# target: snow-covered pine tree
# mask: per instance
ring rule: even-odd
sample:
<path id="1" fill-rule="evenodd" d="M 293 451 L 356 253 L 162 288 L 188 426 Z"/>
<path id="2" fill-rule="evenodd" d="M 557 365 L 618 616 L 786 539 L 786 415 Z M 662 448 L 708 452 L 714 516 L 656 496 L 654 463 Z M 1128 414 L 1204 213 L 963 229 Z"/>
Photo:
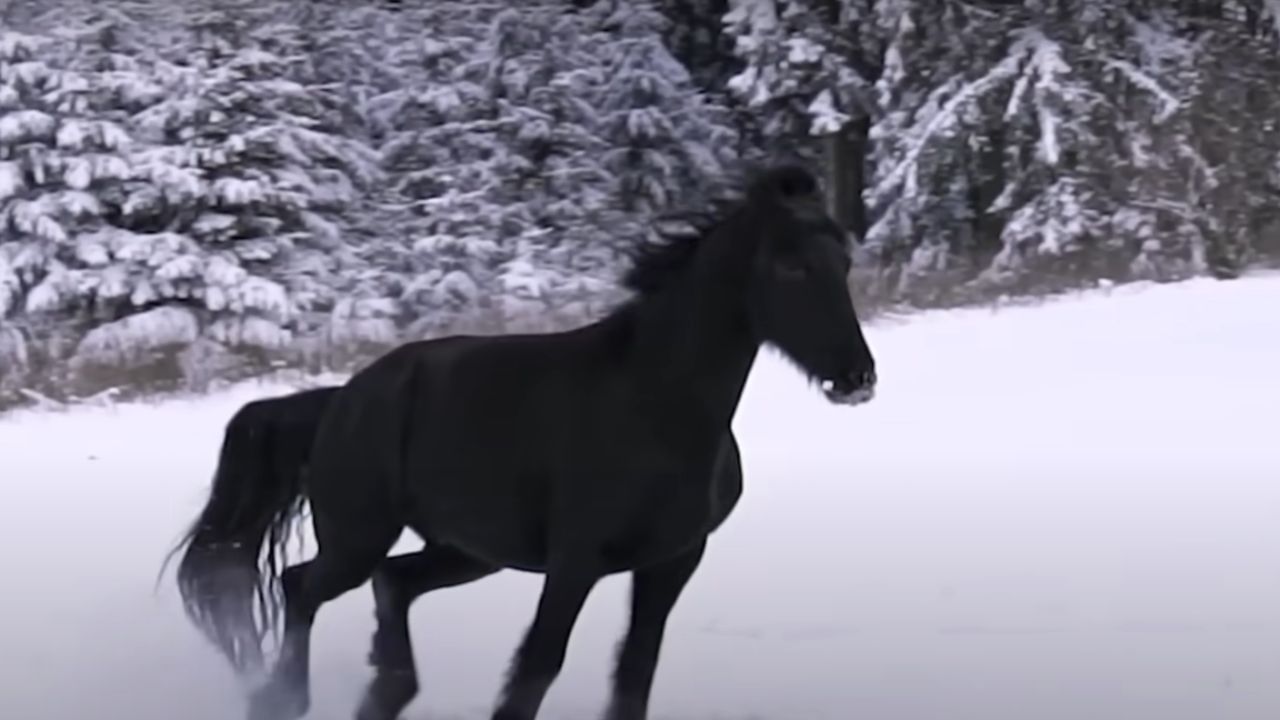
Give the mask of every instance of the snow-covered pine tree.
<path id="1" fill-rule="evenodd" d="M 662 42 L 668 21 L 648 2 L 601 1 L 593 8 L 605 33 L 599 46 L 608 82 L 600 84 L 597 104 L 603 137 L 610 147 L 605 158 L 606 168 L 618 179 L 622 208 L 647 216 L 664 211 L 679 201 L 696 204 L 713 194 L 729 163 L 734 161 L 737 139 L 724 108 L 706 101 L 683 66 L 669 52 Z"/>
<path id="2" fill-rule="evenodd" d="M 98 239 L 123 227 L 122 204 L 135 175 L 127 159 L 137 143 L 123 120 L 121 104 L 146 98 L 147 81 L 124 55 L 100 59 L 75 38 L 87 29 L 69 16 L 61 27 L 64 40 L 3 32 L 0 36 L 0 251 L 6 271 L 1 271 L 7 315 L 22 312 L 18 324 L 43 340 L 36 353 L 60 362 L 74 337 L 90 324 L 119 318 L 122 273 L 104 253 Z M 139 89 L 136 94 L 120 93 L 122 87 Z"/>
<path id="3" fill-rule="evenodd" d="M 1258 258 L 1258 251 L 1280 253 L 1280 213 L 1277 209 L 1280 192 L 1277 169 L 1280 164 L 1280 139 L 1274 118 L 1280 110 L 1280 99 L 1275 90 L 1280 70 L 1280 5 L 1271 0 L 1261 4 L 1227 1 L 1202 3 L 1197 12 L 1184 11 L 1176 29 L 1195 44 L 1195 88 L 1186 108 L 1191 128 L 1184 147 L 1194 150 L 1204 162 L 1210 177 L 1198 199 L 1209 212 L 1209 222 L 1200 222 L 1204 235 L 1204 262 L 1207 272 L 1221 278 L 1235 277 Z"/>
<path id="4" fill-rule="evenodd" d="M 336 302 L 314 334 L 299 339 L 295 345 L 312 361 L 331 366 L 349 365 L 363 354 L 381 351 L 398 339 L 401 307 L 388 289 L 399 281 L 392 266 L 384 267 L 374 261 L 396 237 L 387 231 L 397 224 L 380 203 L 379 192 L 387 180 L 375 147 L 381 136 L 371 114 L 371 99 L 396 86 L 402 80 L 390 61 L 396 18 L 383 7 L 327 2 L 285 4 L 274 16 L 297 62 L 291 64 L 289 78 L 313 90 L 311 94 L 321 105 L 325 132 L 346 139 L 359 154 L 360 181 L 348 199 L 332 208 L 343 235 L 335 257 L 337 274 Z"/>
<path id="5" fill-rule="evenodd" d="M 399 64 L 414 81 L 374 102 L 389 129 L 383 151 L 388 170 L 396 179 L 396 198 L 407 214 L 409 273 L 413 278 L 401 293 L 415 321 L 411 334 L 439 334 L 472 316 L 523 327 L 527 318 L 545 318 L 552 309 L 585 297 L 581 283 L 598 283 L 616 261 L 616 246 L 606 241 L 627 229 L 617 209 L 617 182 L 601 162 L 610 146 L 600 138 L 598 109 L 592 102 L 608 79 L 600 62 L 598 36 L 591 25 L 593 16 L 567 10 L 561 1 L 543 1 L 516 8 L 446 3 L 401 11 L 414 19 L 408 25 L 454 28 L 422 46 L 414 59 Z"/>
<path id="6" fill-rule="evenodd" d="M 686 69 L 696 84 L 706 92 L 722 91 L 729 78 L 737 72 L 737 63 L 732 51 L 732 38 L 725 32 L 724 17 L 730 10 L 730 0 L 656 0 L 653 7 L 668 20 L 663 35 L 664 44 Z"/>
<path id="7" fill-rule="evenodd" d="M 48 151 L 48 129 L 31 125 L 50 125 L 52 120 L 45 115 L 34 115 L 30 107 L 34 103 L 32 81 L 22 76 L 45 75 L 51 71 L 41 62 L 25 73 L 18 71 L 25 65 L 36 63 L 35 57 L 47 39 L 12 29 L 27 19 L 29 8 L 6 7 L 0 17 L 5 22 L 0 28 L 0 218 L 7 217 L 9 204 L 25 196 L 32 181 L 43 181 L 43 165 L 40 156 Z M 36 256 L 27 254 L 25 233 L 19 234 L 5 220 L 0 226 L 0 398 L 12 393 L 24 378 L 31 360 L 28 338 L 22 327 L 14 322 L 28 286 L 44 269 L 45 264 Z"/>
<path id="8" fill-rule="evenodd" d="M 730 9 L 724 18 L 726 32 L 733 40 L 733 50 L 742 67 L 728 82 L 729 89 L 760 117 L 762 137 L 757 141 L 772 147 L 782 142 L 790 150 L 818 159 L 820 146 L 813 138 L 842 130 L 854 119 L 875 112 L 872 86 L 879 72 L 881 44 L 871 4 L 857 0 L 843 0 L 834 3 L 811 0 L 729 0 Z M 875 7 L 897 5 L 896 0 L 886 0 Z"/>
<path id="9" fill-rule="evenodd" d="M 381 93 L 399 85 L 403 80 L 389 61 L 393 51 L 390 44 L 398 40 L 396 24 L 401 17 L 373 4 L 355 4 L 321 1 L 285 5 L 278 21 L 298 30 L 293 40 L 298 55 L 307 60 L 294 66 L 295 72 L 303 69 L 306 80 L 325 90 L 327 99 L 338 104 L 332 110 L 343 120 L 345 131 L 364 141 L 372 141 L 374 133 L 370 115 L 370 100 Z"/>
<path id="10" fill-rule="evenodd" d="M 1105 98 L 1113 98 L 1113 119 L 1098 134 L 1112 144 L 1110 182 L 1106 188 L 1114 204 L 1104 245 L 1105 263 L 1095 274 L 1110 279 L 1172 280 L 1206 272 L 1207 231 L 1215 224 L 1204 198 L 1215 179 L 1196 144 L 1189 110 L 1203 80 L 1198 47 L 1178 30 L 1177 18 L 1161 8 L 1144 16 L 1130 15 L 1123 20 L 1125 30 L 1118 39 L 1122 46 L 1109 53 L 1095 72 L 1097 89 Z"/>
<path id="11" fill-rule="evenodd" d="M 531 225 L 510 241 L 513 252 L 501 268 L 502 289 L 514 297 L 504 303 L 504 320 L 511 326 L 527 326 L 532 319 L 544 327 L 578 323 L 597 315 L 610 296 L 603 292 L 619 259 L 618 246 L 628 241 L 631 226 L 618 205 L 618 180 L 606 165 L 611 143 L 601 137 L 601 119 L 597 99 L 600 88 L 611 81 L 608 67 L 600 61 L 600 39 L 593 15 L 579 11 L 565 12 L 558 3 L 547 3 L 532 17 L 527 10 L 508 11 L 495 18 L 490 79 L 504 144 L 520 163 L 521 172 L 513 179 L 514 201 L 526 208 Z"/>
<path id="12" fill-rule="evenodd" d="M 134 117 L 150 145 L 132 157 L 137 169 L 152 184 L 131 194 L 126 204 L 130 213 L 149 214 L 165 230 L 166 246 L 139 250 L 156 268 L 153 275 L 135 280 L 134 305 L 177 301 L 198 310 L 206 334 L 224 345 L 252 352 L 284 352 L 297 332 L 316 332 L 344 290 L 341 271 L 345 253 L 341 214 L 377 175 L 376 157 L 356 140 L 346 138 L 338 101 L 327 87 L 310 78 L 299 27 L 277 21 L 278 5 L 238 0 L 232 3 L 195 4 L 185 21 L 189 47 L 187 63 L 162 65 L 165 98 Z"/>
<path id="13" fill-rule="evenodd" d="M 649 2 L 625 3 L 603 0 L 566 14 L 552 2 L 544 14 L 533 16 L 525 9 L 500 16 L 495 24 L 496 57 L 504 72 L 490 72 L 499 115 L 510 120 L 500 126 L 510 148 L 528 171 L 515 179 L 516 200 L 528 208 L 534 225 L 520 236 L 515 254 L 503 267 L 503 282 L 518 295 L 537 287 L 541 315 L 556 311 L 563 322 L 578 322 L 596 316 L 621 297 L 616 285 L 616 268 L 636 244 L 645 241 L 651 217 L 676 205 L 698 205 L 715 190 L 736 150 L 736 137 L 724 107 L 708 100 L 662 43 L 667 21 Z"/>
<path id="14" fill-rule="evenodd" d="M 992 211 L 1007 215 L 1002 248 L 980 280 L 1031 282 L 1045 289 L 1097 280 L 1178 279 L 1209 270 L 1206 259 L 1217 222 L 1204 201 L 1217 183 L 1188 112 L 1198 91 L 1203 66 L 1194 44 L 1181 37 L 1173 18 L 1164 7 L 1141 13 L 1099 0 L 1059 0 L 1046 6 L 1051 21 L 1029 26 L 1039 40 L 1028 57 L 1027 68 L 1012 89 L 1004 119 L 1013 148 L 1005 168 L 1010 181 Z"/>
<path id="15" fill-rule="evenodd" d="M 1109 237 L 1104 227 L 1113 205 L 1104 182 L 1106 165 L 1102 162 L 1113 150 L 1097 132 L 1109 109 L 1091 86 L 1090 55 L 1062 28 L 1032 26 L 1015 30 L 1007 58 L 1019 58 L 1020 70 L 1009 91 L 1002 119 L 1006 152 L 1005 188 L 992 205 L 975 211 L 1003 214 L 1007 219 L 1001 234 L 1002 247 L 979 279 L 1009 291 L 1035 284 L 1048 289 L 1085 282 Z"/>
<path id="16" fill-rule="evenodd" d="M 397 13 L 387 63 L 401 80 L 369 101 L 370 120 L 379 138 L 382 166 L 389 177 L 385 192 L 380 195 L 386 238 L 365 248 L 366 260 L 381 269 L 393 281 L 385 290 L 401 304 L 408 337 L 423 337 L 447 333 L 494 311 L 497 267 L 508 257 L 501 238 L 517 236 L 532 224 L 521 205 L 510 202 L 508 186 L 519 169 L 499 133 L 489 69 L 492 22 L 506 7 L 497 4 L 444 1 L 401 8 Z"/>
<path id="17" fill-rule="evenodd" d="M 959 4 L 942 13 L 928 13 L 909 0 L 883 6 L 880 23 L 888 43 L 879 90 L 880 118 L 873 129 L 877 180 L 867 197 L 876 218 L 868 242 L 881 261 L 884 295 L 923 303 L 1004 292 L 1042 291 L 1088 283 L 1098 278 L 1181 277 L 1196 267 L 1204 246 L 1201 228 L 1206 218 L 1195 209 L 1207 181 L 1202 158 L 1187 141 L 1186 105 L 1192 62 L 1172 34 L 1162 44 L 1159 11 L 1140 18 L 1122 6 L 1095 0 L 1063 0 L 995 10 Z"/>
<path id="18" fill-rule="evenodd" d="M 980 244 L 975 234 L 979 212 L 972 206 L 983 175 L 971 171 L 970 162 L 992 155 L 992 138 L 983 125 L 995 109 L 992 95 L 1016 73 L 1020 59 L 995 62 L 1007 34 L 1001 19 L 978 15 L 969 6 L 951 7 L 937 14 L 926 10 L 913 0 L 890 0 L 876 4 L 867 35 L 874 35 L 883 49 L 881 64 L 874 85 L 874 119 L 867 133 L 871 146 L 868 188 L 864 195 L 870 221 L 863 250 L 867 258 L 857 270 L 855 284 L 881 299 L 931 303 L 974 274 L 967 251 Z"/>

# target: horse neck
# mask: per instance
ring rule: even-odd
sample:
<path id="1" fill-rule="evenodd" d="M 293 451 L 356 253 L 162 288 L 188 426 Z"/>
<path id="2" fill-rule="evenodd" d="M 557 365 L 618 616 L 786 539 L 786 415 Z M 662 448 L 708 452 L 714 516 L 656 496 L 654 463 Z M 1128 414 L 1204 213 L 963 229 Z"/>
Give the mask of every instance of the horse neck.
<path id="1" fill-rule="evenodd" d="M 634 354 L 635 363 L 656 398 L 670 399 L 670 410 L 684 418 L 695 412 L 708 421 L 727 427 L 735 412 L 760 344 L 751 331 L 741 289 L 745 282 L 745 266 L 737 259 L 710 247 L 700 251 L 692 266 L 666 288 L 646 299 L 636 308 Z"/>

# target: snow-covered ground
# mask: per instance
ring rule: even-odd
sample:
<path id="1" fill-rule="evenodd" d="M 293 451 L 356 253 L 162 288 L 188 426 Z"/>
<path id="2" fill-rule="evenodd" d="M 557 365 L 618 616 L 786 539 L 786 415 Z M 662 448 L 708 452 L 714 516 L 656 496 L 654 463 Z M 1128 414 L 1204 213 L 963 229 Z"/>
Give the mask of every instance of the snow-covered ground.
<path id="1" fill-rule="evenodd" d="M 758 365 L 736 424 L 744 449 L 748 488 L 738 513 L 720 533 L 673 617 L 655 692 L 656 718 L 834 720 L 1273 720 L 1280 715 L 1280 281 L 1272 274 L 1229 283 L 1202 281 L 1064 300 L 1038 308 L 940 313 L 868 329 L 884 380 L 879 400 L 862 408 L 829 407 L 789 366 L 770 355 Z M 283 388 L 247 385 L 214 397 L 61 413 L 23 413 L 0 418 L 0 575 L 5 584 L 0 609 L 0 717 L 27 720 L 223 720 L 240 717 L 242 704 L 225 664 L 184 621 L 170 576 L 152 592 L 161 558 L 203 499 L 223 424 L 239 403 Z M 425 598 L 415 607 L 414 632 L 426 689 L 409 718 L 485 718 L 508 657 L 532 613 L 540 578 L 512 572 Z M 364 661 L 372 621 L 367 586 L 326 607 L 314 643 L 315 718 L 346 720 L 369 673 Z M 546 717 L 592 718 L 603 699 L 612 647 L 624 621 L 625 578 L 611 578 L 592 597 L 574 635 L 567 666 L 548 701 Z"/>

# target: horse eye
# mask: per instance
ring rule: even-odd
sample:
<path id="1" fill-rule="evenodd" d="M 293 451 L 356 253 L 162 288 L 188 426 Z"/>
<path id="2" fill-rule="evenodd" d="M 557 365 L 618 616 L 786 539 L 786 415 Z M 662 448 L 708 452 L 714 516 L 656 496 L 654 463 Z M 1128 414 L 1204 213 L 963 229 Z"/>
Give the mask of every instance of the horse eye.
<path id="1" fill-rule="evenodd" d="M 779 275 L 786 279 L 802 279 L 807 273 L 807 268 L 801 260 L 790 258 L 778 260 L 775 266 Z"/>

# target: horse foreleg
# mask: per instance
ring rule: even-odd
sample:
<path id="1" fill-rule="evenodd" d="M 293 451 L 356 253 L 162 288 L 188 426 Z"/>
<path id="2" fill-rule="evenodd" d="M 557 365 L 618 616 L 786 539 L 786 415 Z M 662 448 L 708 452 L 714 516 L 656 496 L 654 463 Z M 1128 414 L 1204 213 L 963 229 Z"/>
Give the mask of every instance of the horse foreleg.
<path id="1" fill-rule="evenodd" d="M 631 613 L 629 627 L 618 654 L 610 703 L 605 714 L 606 720 L 644 720 L 647 716 L 649 699 L 666 623 L 670 613 L 687 583 L 701 562 L 705 547 L 704 540 L 694 548 L 670 561 L 633 571 Z"/>
<path id="2" fill-rule="evenodd" d="M 536 615 L 516 655 L 498 706 L 491 720 L 534 720 L 547 691 L 562 667 L 570 634 L 588 595 L 601 576 L 594 568 L 560 565 L 547 572 Z"/>

